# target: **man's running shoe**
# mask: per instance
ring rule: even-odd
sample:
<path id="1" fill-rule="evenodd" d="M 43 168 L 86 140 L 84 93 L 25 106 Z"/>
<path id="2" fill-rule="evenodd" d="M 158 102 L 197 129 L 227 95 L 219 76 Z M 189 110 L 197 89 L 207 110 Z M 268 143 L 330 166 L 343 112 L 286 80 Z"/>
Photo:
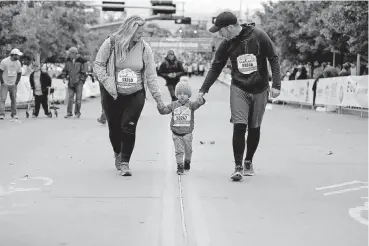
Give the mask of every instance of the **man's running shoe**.
<path id="1" fill-rule="evenodd" d="M 65 115 L 64 118 L 69 119 L 70 119 L 74 116 L 70 115 Z"/>
<path id="2" fill-rule="evenodd" d="M 190 167 L 191 161 L 187 160 L 185 160 L 184 165 L 184 169 L 185 171 L 189 171 L 190 169 Z"/>
<path id="3" fill-rule="evenodd" d="M 132 175 L 131 171 L 129 167 L 129 163 L 127 162 L 122 162 L 120 167 L 121 169 L 121 176 L 132 176 Z"/>
<path id="4" fill-rule="evenodd" d="M 4 120 L 5 116 L 1 115 L 0 116 L 0 120 Z"/>
<path id="5" fill-rule="evenodd" d="M 177 174 L 180 175 L 184 174 L 184 165 L 182 164 L 178 164 L 177 167 Z"/>
<path id="6" fill-rule="evenodd" d="M 243 175 L 246 176 L 253 176 L 255 175 L 252 162 L 250 161 L 246 161 L 244 162 L 244 166 Z"/>
<path id="7" fill-rule="evenodd" d="M 102 120 L 99 116 L 99 118 L 97 118 L 97 121 L 102 124 L 106 124 L 106 120 Z"/>
<path id="8" fill-rule="evenodd" d="M 242 179 L 242 175 L 243 169 L 242 165 L 239 165 L 235 167 L 235 170 L 231 177 L 232 180 L 235 181 L 240 181 Z"/>
<path id="9" fill-rule="evenodd" d="M 16 115 L 12 115 L 11 118 L 17 120 L 18 120 L 18 116 Z"/>

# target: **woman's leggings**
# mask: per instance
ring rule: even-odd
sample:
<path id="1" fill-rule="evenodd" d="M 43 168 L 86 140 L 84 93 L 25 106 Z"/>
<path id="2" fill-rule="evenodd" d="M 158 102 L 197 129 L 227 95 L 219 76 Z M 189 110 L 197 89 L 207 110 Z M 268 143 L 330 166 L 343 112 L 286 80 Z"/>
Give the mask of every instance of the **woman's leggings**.
<path id="1" fill-rule="evenodd" d="M 104 94 L 103 97 L 104 110 L 106 115 L 107 120 L 109 129 L 109 135 L 112 147 L 115 153 L 122 153 L 122 162 L 129 162 L 135 145 L 136 133 L 136 127 L 145 103 L 145 92 L 146 91 L 142 90 L 130 95 L 118 95 L 118 97 L 115 101 L 113 98 L 104 88 L 103 91 Z"/>

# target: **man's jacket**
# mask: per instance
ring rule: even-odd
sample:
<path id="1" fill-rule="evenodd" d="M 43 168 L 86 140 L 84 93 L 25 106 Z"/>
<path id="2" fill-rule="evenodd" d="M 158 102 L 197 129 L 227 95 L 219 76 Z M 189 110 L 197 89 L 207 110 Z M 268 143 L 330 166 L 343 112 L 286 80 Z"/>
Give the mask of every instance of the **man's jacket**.
<path id="1" fill-rule="evenodd" d="M 166 57 L 164 61 L 160 66 L 158 73 L 158 75 L 162 77 L 166 80 L 166 84 L 169 85 L 175 85 L 180 81 L 180 77 L 184 75 L 184 70 L 182 62 L 178 61 L 175 57 L 173 61 L 170 60 Z M 172 78 L 168 76 L 170 73 L 176 73 L 176 77 Z"/>
<path id="2" fill-rule="evenodd" d="M 202 93 L 207 93 L 213 83 L 216 81 L 226 64 L 228 59 L 230 59 L 232 67 L 231 77 L 232 76 L 231 84 L 249 93 L 255 94 L 260 93 L 269 87 L 267 60 L 269 61 L 272 73 L 272 87 L 279 90 L 281 86 L 281 80 L 279 58 L 273 43 L 265 32 L 251 25 L 241 25 L 242 30 L 238 36 L 230 40 L 224 40 L 220 45 L 215 54 L 215 57 L 211 67 L 200 90 Z"/>
<path id="3" fill-rule="evenodd" d="M 78 84 L 84 84 L 87 78 L 87 74 L 88 66 L 86 60 L 81 57 L 77 57 L 74 63 L 73 62 L 69 57 L 65 63 L 65 66 L 63 70 L 61 75 L 59 77 L 63 79 L 65 77 L 68 81 L 68 86 L 70 87 L 74 87 Z"/>

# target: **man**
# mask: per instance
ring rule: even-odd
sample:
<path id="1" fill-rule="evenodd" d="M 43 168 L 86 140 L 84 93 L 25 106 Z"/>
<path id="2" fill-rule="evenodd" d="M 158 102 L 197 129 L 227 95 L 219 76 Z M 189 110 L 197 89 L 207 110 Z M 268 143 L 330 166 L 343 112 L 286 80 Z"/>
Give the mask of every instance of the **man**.
<path id="1" fill-rule="evenodd" d="M 214 60 L 202 86 L 199 93 L 199 97 L 203 97 L 217 79 L 229 58 L 232 65 L 232 80 L 230 89 L 231 122 L 234 126 L 233 137 L 233 149 L 235 164 L 235 170 L 231 177 L 233 181 L 238 181 L 242 179 L 242 175 L 247 176 L 253 176 L 254 173 L 252 160 L 258 146 L 260 135 L 260 128 L 267 103 L 269 91 L 274 98 L 280 94 L 281 80 L 279 59 L 275 49 L 274 45 L 266 33 L 252 25 L 240 25 L 235 15 L 229 12 L 224 12 L 217 16 L 214 26 L 208 30 L 213 33 L 218 32 L 225 40 L 221 43 L 216 52 Z M 272 76 L 273 81 L 271 90 L 269 88 L 268 77 L 267 58 L 271 66 Z M 247 152 L 244 162 L 244 168 L 242 165 L 245 148 L 245 136 L 248 125 Z"/>
<path id="2" fill-rule="evenodd" d="M 174 54 L 174 50 L 169 50 L 167 54 L 167 56 L 164 61 L 160 66 L 158 75 L 162 77 L 166 80 L 166 85 L 168 88 L 172 101 L 176 101 L 177 99 L 175 95 L 175 88 L 180 79 L 181 76 L 185 74 L 185 73 L 182 62 L 178 61 Z"/>
<path id="3" fill-rule="evenodd" d="M 10 54 L 10 56 L 2 60 L 0 64 L 0 81 L 1 85 L 0 92 L 0 120 L 3 120 L 5 116 L 5 104 L 7 97 L 8 91 L 10 96 L 11 102 L 11 117 L 14 119 L 18 119 L 17 112 L 17 104 L 16 100 L 17 94 L 17 86 L 21 78 L 22 72 L 22 66 L 18 58 L 24 54 L 18 49 L 13 49 Z"/>
<path id="4" fill-rule="evenodd" d="M 63 118 L 72 118 L 73 116 L 72 109 L 73 111 L 73 101 L 76 94 L 75 105 L 75 118 L 80 118 L 81 114 L 81 109 L 83 86 L 87 77 L 87 70 L 88 68 L 86 60 L 78 56 L 78 49 L 75 47 L 71 47 L 68 51 L 69 56 L 65 64 L 65 66 L 60 76 L 63 80 L 65 84 L 66 80 L 68 83 L 68 98 L 67 115 Z"/>

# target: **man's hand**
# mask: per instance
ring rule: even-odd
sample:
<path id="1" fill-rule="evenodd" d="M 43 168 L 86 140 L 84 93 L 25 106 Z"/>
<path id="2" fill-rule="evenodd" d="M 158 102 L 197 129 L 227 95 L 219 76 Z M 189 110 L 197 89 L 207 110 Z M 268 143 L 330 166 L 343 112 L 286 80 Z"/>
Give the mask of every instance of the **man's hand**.
<path id="1" fill-rule="evenodd" d="M 203 100 L 204 93 L 203 92 L 199 92 L 197 99 L 198 100 Z"/>
<path id="2" fill-rule="evenodd" d="M 173 78 L 175 77 L 175 73 L 170 73 L 169 72 L 168 77 Z"/>
<path id="3" fill-rule="evenodd" d="M 275 98 L 279 96 L 280 94 L 280 90 L 273 88 L 272 87 L 270 93 L 272 98 Z"/>

